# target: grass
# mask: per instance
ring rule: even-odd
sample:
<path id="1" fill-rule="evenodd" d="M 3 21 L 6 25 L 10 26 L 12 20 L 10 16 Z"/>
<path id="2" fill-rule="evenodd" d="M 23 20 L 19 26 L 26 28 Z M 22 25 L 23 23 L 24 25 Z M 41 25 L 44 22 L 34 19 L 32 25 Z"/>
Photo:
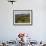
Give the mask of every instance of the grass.
<path id="1" fill-rule="evenodd" d="M 15 16 L 15 23 L 30 23 L 30 14 L 18 14 L 16 15 Z"/>

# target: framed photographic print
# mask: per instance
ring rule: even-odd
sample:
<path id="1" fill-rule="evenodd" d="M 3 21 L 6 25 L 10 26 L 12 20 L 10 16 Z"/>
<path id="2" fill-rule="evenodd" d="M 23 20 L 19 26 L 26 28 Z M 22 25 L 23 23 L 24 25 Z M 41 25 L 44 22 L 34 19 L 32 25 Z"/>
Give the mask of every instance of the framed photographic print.
<path id="1" fill-rule="evenodd" d="M 32 24 L 32 10 L 13 10 L 13 24 Z"/>

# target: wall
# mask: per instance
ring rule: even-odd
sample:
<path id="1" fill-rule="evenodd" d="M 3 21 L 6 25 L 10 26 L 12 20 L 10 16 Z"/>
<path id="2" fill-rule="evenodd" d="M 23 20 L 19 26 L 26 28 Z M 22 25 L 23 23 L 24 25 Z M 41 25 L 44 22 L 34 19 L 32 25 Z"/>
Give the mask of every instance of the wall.
<path id="1" fill-rule="evenodd" d="M 14 2 L 13 6 L 11 3 L 6 0 L 0 0 L 0 40 L 12 40 L 10 39 L 15 40 L 15 38 L 16 38 L 18 33 L 20 32 L 24 32 L 30 34 L 32 39 L 35 40 L 40 41 L 41 40 L 45 41 L 43 40 L 46 40 L 46 0 L 17 0 L 15 4 Z M 14 26 L 13 23 L 13 10 L 17 9 L 15 10 L 27 9 L 28 11 L 28 9 L 33 11 L 33 25 L 31 26 Z"/>

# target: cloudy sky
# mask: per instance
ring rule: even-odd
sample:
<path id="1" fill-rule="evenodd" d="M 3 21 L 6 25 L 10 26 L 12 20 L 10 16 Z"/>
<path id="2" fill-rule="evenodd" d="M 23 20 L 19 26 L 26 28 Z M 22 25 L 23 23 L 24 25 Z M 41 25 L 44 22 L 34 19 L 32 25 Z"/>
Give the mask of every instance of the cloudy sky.
<path id="1" fill-rule="evenodd" d="M 26 14 L 31 13 L 31 11 L 14 11 L 14 14 Z"/>

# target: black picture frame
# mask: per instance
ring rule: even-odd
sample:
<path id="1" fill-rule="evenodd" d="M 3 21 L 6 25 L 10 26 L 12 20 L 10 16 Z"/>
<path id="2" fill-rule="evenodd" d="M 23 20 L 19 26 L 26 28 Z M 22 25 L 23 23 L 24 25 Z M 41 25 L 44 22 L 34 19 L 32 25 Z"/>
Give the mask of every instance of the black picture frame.
<path id="1" fill-rule="evenodd" d="M 33 22 L 33 17 L 32 16 L 33 16 L 33 13 L 32 10 L 13 10 L 13 23 L 14 25 L 32 25 L 32 22 Z M 25 16 L 25 18 L 23 18 Z M 29 20 L 29 19 L 31 19 Z M 26 17 L 27 16 L 27 17 Z M 23 19 L 22 18 L 23 18 Z M 26 18 L 26 19 L 25 18 Z M 22 19 L 22 20 L 21 19 Z M 25 20 L 24 19 L 25 19 Z M 26 19 L 27 19 L 27 20 Z M 22 21 L 23 20 L 23 21 Z M 28 20 L 28 21 L 27 20 Z M 26 21 L 26 22 L 25 22 Z"/>

